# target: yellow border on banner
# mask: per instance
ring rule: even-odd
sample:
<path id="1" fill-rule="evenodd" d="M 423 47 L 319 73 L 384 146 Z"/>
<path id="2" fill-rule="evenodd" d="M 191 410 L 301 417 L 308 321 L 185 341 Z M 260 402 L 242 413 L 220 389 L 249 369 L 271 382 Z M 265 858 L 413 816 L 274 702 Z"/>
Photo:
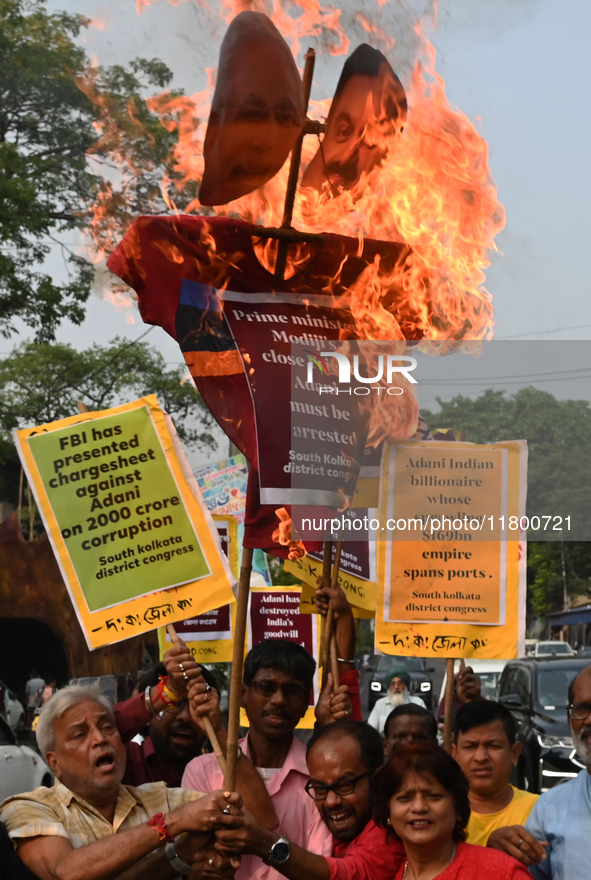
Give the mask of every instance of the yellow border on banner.
<path id="1" fill-rule="evenodd" d="M 226 559 L 220 548 L 216 530 L 210 514 L 190 489 L 173 446 L 173 439 L 166 423 L 166 416 L 159 406 L 154 394 L 120 406 L 96 412 L 87 412 L 40 426 L 15 432 L 15 442 L 42 517 L 57 560 L 90 650 L 135 636 L 161 626 L 164 621 L 170 623 L 220 607 L 235 600 L 232 590 L 235 580 Z M 106 609 L 90 612 L 43 483 L 27 441 L 33 435 L 52 432 L 67 427 L 86 424 L 100 418 L 134 411 L 144 407 L 148 408 L 166 457 L 197 535 L 211 574 L 193 582 L 132 599 Z"/>
<path id="2" fill-rule="evenodd" d="M 524 534 L 519 540 L 506 541 L 506 590 L 505 623 L 501 625 L 476 625 L 429 623 L 393 623 L 384 619 L 386 561 L 388 553 L 404 554 L 405 545 L 417 542 L 379 542 L 377 557 L 378 579 L 378 610 L 376 618 L 376 647 L 384 653 L 408 656 L 490 659 L 511 659 L 523 654 L 525 627 L 526 556 L 526 542 Z M 407 442 L 400 445 L 431 449 L 441 447 L 450 452 L 456 449 L 503 449 L 508 451 L 507 473 L 507 516 L 524 516 L 527 481 L 527 443 L 519 440 L 489 444 Z M 382 467 L 382 488 L 387 491 L 390 480 L 390 457 L 385 455 Z M 384 516 L 384 494 L 380 506 L 380 516 Z M 438 639 L 433 646 L 434 635 Z"/>
<path id="3" fill-rule="evenodd" d="M 233 637 L 226 639 L 212 639 L 192 641 L 186 641 L 187 646 L 196 662 L 210 663 L 223 663 L 232 661 L 233 651 Z M 233 575 L 238 578 L 239 558 L 238 533 L 238 524 L 236 518 L 231 515 L 211 514 L 214 522 L 228 522 L 229 551 L 230 549 L 229 562 Z M 165 652 L 172 647 L 172 642 L 167 636 L 166 627 L 159 627 L 158 634 L 160 659 L 162 660 Z M 231 632 L 235 633 L 236 604 L 234 600 L 231 605 Z"/>
<path id="4" fill-rule="evenodd" d="M 377 586 L 375 582 L 362 579 L 339 569 L 338 580 L 339 584 L 346 594 L 350 604 L 364 610 L 374 612 L 368 617 L 374 617 L 377 605 Z M 322 574 L 323 563 L 308 556 L 295 560 L 285 560 L 285 570 L 304 582 L 315 587 L 317 580 Z"/>
<path id="5" fill-rule="evenodd" d="M 296 585 L 293 586 L 252 587 L 249 593 L 258 592 L 278 592 L 301 593 L 301 587 Z M 316 719 L 314 714 L 315 710 L 315 706 L 310 706 L 297 726 L 300 729 L 313 729 L 315 724 Z M 241 707 L 240 724 L 243 727 L 249 727 L 249 722 L 245 710 Z M 316 642 L 319 651 L 320 639 L 320 616 L 318 615 L 316 619 L 317 630 L 316 633 Z M 320 691 L 320 678 L 318 672 L 320 665 L 318 655 L 315 658 L 317 664 L 315 676 L 316 676 L 318 695 Z M 249 627 L 247 624 L 245 650 L 245 656 L 252 647 L 249 643 Z M 250 617 L 250 603 L 248 611 Z"/>

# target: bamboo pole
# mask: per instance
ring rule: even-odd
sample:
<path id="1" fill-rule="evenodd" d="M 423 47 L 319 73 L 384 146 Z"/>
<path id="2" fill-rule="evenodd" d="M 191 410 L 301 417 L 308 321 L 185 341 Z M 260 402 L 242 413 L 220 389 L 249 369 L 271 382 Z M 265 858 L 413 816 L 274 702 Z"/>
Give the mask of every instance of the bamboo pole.
<path id="1" fill-rule="evenodd" d="M 290 229 L 293 216 L 293 210 L 300 166 L 303 140 L 306 133 L 306 126 L 304 126 L 292 151 L 289 175 L 287 184 L 284 211 L 281 227 L 285 229 Z M 305 63 L 303 77 L 304 104 L 307 112 L 311 89 L 315 62 L 315 53 L 313 49 L 308 49 L 305 56 Z M 279 239 L 274 277 L 279 281 L 283 281 L 286 267 L 289 244 L 289 239 L 283 238 Z"/>
<path id="2" fill-rule="evenodd" d="M 327 676 L 330 663 L 334 681 L 334 686 L 338 687 L 339 680 L 336 638 L 333 629 L 333 621 L 334 613 L 332 607 L 329 605 L 324 631 L 324 638 L 322 642 L 322 664 L 323 668 L 322 681 L 322 688 L 326 683 Z M 343 540 L 338 540 L 336 546 L 335 560 L 332 566 L 332 574 L 330 580 L 331 588 L 335 589 L 338 583 L 338 578 Z M 332 551 L 332 542 L 326 541 L 325 546 L 330 543 Z M 329 561 L 332 554 L 328 554 Z"/>
<path id="3" fill-rule="evenodd" d="M 224 776 L 224 782 L 225 788 L 231 791 L 235 790 L 236 780 L 236 766 L 238 755 L 238 748 L 241 694 L 248 604 L 253 552 L 251 548 L 243 547 L 237 602 L 236 618 L 234 632 L 232 668 L 230 684 L 228 731 L 226 758 L 226 772 Z"/>
<path id="4" fill-rule="evenodd" d="M 331 584 L 332 552 L 333 542 L 329 540 L 324 541 L 323 564 L 323 580 L 325 584 Z M 321 622 L 321 631 L 319 651 L 319 658 L 322 659 L 324 655 L 324 648 L 326 633 L 326 618 L 322 617 Z"/>
<path id="5" fill-rule="evenodd" d="M 202 716 L 205 729 L 221 769 L 224 774 L 226 773 L 226 764 L 223 752 L 209 716 L 207 714 Z M 179 638 L 173 624 L 167 624 L 166 628 L 167 632 L 171 639 L 175 648 L 181 647 Z"/>
<path id="6" fill-rule="evenodd" d="M 444 709 L 444 722 L 443 745 L 444 750 L 451 754 L 452 727 L 453 715 L 454 687 L 454 658 L 447 658 L 447 676 Z"/>

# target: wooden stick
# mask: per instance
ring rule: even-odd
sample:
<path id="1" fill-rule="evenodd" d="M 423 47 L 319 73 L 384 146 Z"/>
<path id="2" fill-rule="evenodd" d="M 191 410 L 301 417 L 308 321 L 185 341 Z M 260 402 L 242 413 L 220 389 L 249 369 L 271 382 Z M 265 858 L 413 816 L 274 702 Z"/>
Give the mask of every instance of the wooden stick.
<path id="1" fill-rule="evenodd" d="M 454 687 L 454 658 L 447 658 L 447 677 L 444 708 L 444 722 L 443 745 L 444 750 L 451 754 L 452 727 L 453 717 Z"/>
<path id="2" fill-rule="evenodd" d="M 290 228 L 293 215 L 293 211 L 301 158 L 303 139 L 306 133 L 304 126 L 293 148 L 287 185 L 284 212 L 281 227 Z M 305 56 L 305 64 L 303 76 L 303 82 L 304 104 L 307 112 L 311 89 L 315 60 L 315 53 L 313 49 L 308 49 Z M 280 239 L 278 244 L 276 265 L 274 275 L 277 280 L 283 281 L 286 267 L 289 244 L 288 240 Z"/>
<path id="3" fill-rule="evenodd" d="M 219 741 L 212 724 L 211 720 L 208 715 L 202 716 L 205 729 L 217 759 L 220 767 L 225 776 L 226 770 L 226 761 Z M 166 630 L 173 643 L 175 648 L 180 647 L 180 641 L 173 624 L 167 624 Z"/>
<path id="4" fill-rule="evenodd" d="M 323 646 L 323 665 L 322 688 L 325 685 L 329 666 L 329 657 L 331 665 L 335 687 L 338 687 L 339 678 L 336 639 L 333 629 L 333 621 L 334 613 L 332 607 L 329 606 L 325 627 Z M 338 539 L 337 543 L 334 564 L 332 567 L 331 588 L 335 589 L 338 583 L 338 578 L 343 541 Z"/>
<path id="5" fill-rule="evenodd" d="M 329 540 L 324 542 L 323 563 L 323 579 L 325 583 L 331 583 L 332 552 L 333 542 Z M 322 617 L 321 622 L 321 631 L 319 651 L 319 658 L 323 658 L 324 654 L 324 648 L 326 633 L 326 618 Z"/>
<path id="6" fill-rule="evenodd" d="M 243 547 L 238 593 L 233 648 L 233 653 L 229 703 L 228 733 L 226 759 L 227 767 L 224 777 L 224 784 L 226 789 L 231 791 L 235 790 L 236 782 L 236 765 L 238 757 L 238 745 L 240 721 L 240 709 L 247 616 L 253 553 L 251 548 Z"/>

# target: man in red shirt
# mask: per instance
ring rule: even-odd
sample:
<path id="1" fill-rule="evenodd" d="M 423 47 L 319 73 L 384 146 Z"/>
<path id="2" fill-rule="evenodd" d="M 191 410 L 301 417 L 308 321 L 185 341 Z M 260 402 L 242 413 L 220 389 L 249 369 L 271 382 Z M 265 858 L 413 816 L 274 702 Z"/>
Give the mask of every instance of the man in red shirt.
<path id="1" fill-rule="evenodd" d="M 324 824 L 333 836 L 332 856 L 319 855 L 313 833 L 305 849 L 290 842 L 279 831 L 269 831 L 261 827 L 246 810 L 241 827 L 216 833 L 216 848 L 226 855 L 246 853 L 256 854 L 290 880 L 391 880 L 404 858 L 404 846 L 371 820 L 372 804 L 372 777 L 384 760 L 382 739 L 375 729 L 362 722 L 340 721 L 320 729 L 310 741 L 307 751 L 307 761 L 310 777 L 305 790 L 313 799 Z"/>
<path id="2" fill-rule="evenodd" d="M 190 682 L 200 681 L 217 690 L 217 683 L 213 674 L 193 661 L 189 650 L 181 642 L 181 648 L 173 648 L 166 652 L 163 663 L 156 666 L 138 681 L 138 695 L 117 704 L 114 708 L 117 727 L 125 746 L 127 761 L 123 784 L 137 786 L 150 782 L 163 781 L 170 787 L 180 787 L 185 766 L 195 757 L 210 750 L 205 732 L 192 720 L 187 699 L 187 683 L 180 670 L 181 663 Z M 169 687 L 181 698 L 173 711 L 168 711 L 160 701 L 157 693 L 160 678 L 167 675 Z M 137 734 L 143 734 L 140 742 Z"/>

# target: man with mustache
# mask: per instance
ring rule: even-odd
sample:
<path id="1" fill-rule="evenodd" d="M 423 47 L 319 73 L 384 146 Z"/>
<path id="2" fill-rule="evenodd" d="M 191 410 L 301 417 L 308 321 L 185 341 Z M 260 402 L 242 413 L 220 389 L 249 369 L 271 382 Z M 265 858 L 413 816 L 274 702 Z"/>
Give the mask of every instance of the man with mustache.
<path id="1" fill-rule="evenodd" d="M 396 748 L 416 743 L 429 742 L 437 744 L 437 726 L 434 716 L 426 709 L 412 703 L 399 706 L 391 711 L 385 722 L 383 742 L 386 762 Z"/>
<path id="2" fill-rule="evenodd" d="M 52 788 L 41 787 L 31 792 L 10 797 L 0 805 L 0 817 L 23 863 L 40 880 L 111 880 L 115 877 L 130 880 L 165 880 L 205 868 L 216 868 L 216 853 L 210 849 L 212 832 L 220 826 L 230 827 L 238 821 L 242 800 L 238 793 L 217 791 L 208 795 L 180 789 L 169 789 L 161 781 L 136 788 L 122 785 L 126 756 L 110 702 L 93 687 L 69 686 L 55 694 L 41 713 L 36 733 L 40 750 L 57 780 Z M 219 867 L 232 871 L 232 864 L 220 860 Z"/>
<path id="3" fill-rule="evenodd" d="M 376 701 L 368 719 L 368 723 L 383 735 L 386 721 L 392 710 L 400 706 L 411 703 L 426 709 L 426 705 L 421 698 L 410 695 L 409 691 L 411 680 L 409 673 L 403 669 L 396 669 L 386 679 L 387 695 Z"/>
<path id="4" fill-rule="evenodd" d="M 202 753 L 207 742 L 206 734 L 191 717 L 187 695 L 187 684 L 197 681 L 212 689 L 217 689 L 215 678 L 208 670 L 197 665 L 184 642 L 179 639 L 179 647 L 173 647 L 165 653 L 163 663 L 156 666 L 138 680 L 138 695 L 115 705 L 114 710 L 117 726 L 126 749 L 127 757 L 124 784 L 136 786 L 149 782 L 163 781 L 170 787 L 180 787 L 184 770 L 189 761 Z M 176 703 L 167 707 L 158 694 L 159 681 L 164 677 Z M 148 728 L 147 734 L 141 742 L 137 742 L 137 735 Z"/>
<path id="5" fill-rule="evenodd" d="M 535 880 L 586 880 L 590 877 L 589 854 L 591 825 L 591 664 L 582 670 L 569 686 L 567 707 L 571 732 L 578 758 L 586 766 L 576 778 L 557 786 L 542 794 L 529 817 L 525 827 L 538 841 L 547 842 L 546 858 L 529 868 Z M 505 851 L 512 855 L 515 841 L 505 846 Z"/>
<path id="6" fill-rule="evenodd" d="M 372 819 L 372 777 L 383 764 L 384 755 L 381 737 L 376 730 L 363 722 L 342 721 L 319 729 L 310 742 L 307 751 L 307 761 L 310 777 L 305 790 L 315 804 L 322 825 L 312 829 L 305 849 L 278 831 L 268 831 L 260 827 L 246 810 L 233 830 L 216 832 L 216 849 L 228 856 L 254 852 L 290 880 L 392 880 L 405 856 L 402 844 L 384 829 L 377 826 Z M 330 847 L 326 847 L 325 838 L 318 833 L 323 828 L 330 832 Z"/>

